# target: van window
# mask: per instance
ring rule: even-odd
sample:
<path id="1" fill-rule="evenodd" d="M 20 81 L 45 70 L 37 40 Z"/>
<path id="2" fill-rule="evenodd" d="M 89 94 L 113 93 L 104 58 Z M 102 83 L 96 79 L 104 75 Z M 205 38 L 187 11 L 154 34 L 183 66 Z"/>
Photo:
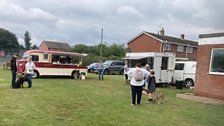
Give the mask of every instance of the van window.
<path id="1" fill-rule="evenodd" d="M 184 70 L 184 63 L 176 63 L 175 66 L 175 70 Z"/>
<path id="2" fill-rule="evenodd" d="M 125 63 L 121 62 L 117 62 L 117 65 L 125 65 Z"/>
<path id="3" fill-rule="evenodd" d="M 44 56 L 43 55 L 44 59 L 44 60 L 48 60 L 48 54 L 43 54 Z"/>
<path id="4" fill-rule="evenodd" d="M 37 55 L 31 55 L 32 57 L 32 61 L 39 61 L 39 56 Z"/>

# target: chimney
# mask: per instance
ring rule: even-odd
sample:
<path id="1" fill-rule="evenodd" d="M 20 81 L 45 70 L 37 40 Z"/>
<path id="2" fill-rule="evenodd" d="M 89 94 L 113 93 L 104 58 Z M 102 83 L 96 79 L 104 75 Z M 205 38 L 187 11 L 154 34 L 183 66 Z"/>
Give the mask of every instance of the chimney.
<path id="1" fill-rule="evenodd" d="M 181 39 L 184 39 L 185 38 L 185 34 L 181 34 Z"/>
<path id="2" fill-rule="evenodd" d="M 160 35 L 164 36 L 165 35 L 165 31 L 163 27 L 162 28 L 160 31 Z"/>

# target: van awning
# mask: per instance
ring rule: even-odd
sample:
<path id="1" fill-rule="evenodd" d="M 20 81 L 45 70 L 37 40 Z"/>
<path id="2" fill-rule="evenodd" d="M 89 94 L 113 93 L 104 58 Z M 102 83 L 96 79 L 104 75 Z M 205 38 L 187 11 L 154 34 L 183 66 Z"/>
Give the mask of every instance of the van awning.
<path id="1" fill-rule="evenodd" d="M 121 59 L 131 59 L 135 60 L 142 59 L 147 57 L 149 56 L 127 56 L 129 57 L 125 57 Z"/>

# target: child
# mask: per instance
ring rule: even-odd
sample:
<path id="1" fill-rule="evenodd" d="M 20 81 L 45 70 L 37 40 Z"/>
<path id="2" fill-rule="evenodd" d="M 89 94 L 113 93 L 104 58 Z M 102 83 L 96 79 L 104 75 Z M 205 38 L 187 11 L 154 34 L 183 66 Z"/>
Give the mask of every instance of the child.
<path id="1" fill-rule="evenodd" d="M 149 101 L 151 101 L 155 98 L 155 94 L 156 86 L 155 88 L 156 80 L 156 79 L 154 75 L 155 73 L 152 69 L 150 72 L 151 77 L 150 75 L 149 77 L 148 84 L 149 94 L 150 92 L 149 97 Z"/>
<path id="2" fill-rule="evenodd" d="M 128 62 L 125 62 L 124 71 L 124 75 L 125 79 L 124 84 L 127 84 L 128 82 L 128 74 L 127 74 L 129 69 L 128 66 Z"/>

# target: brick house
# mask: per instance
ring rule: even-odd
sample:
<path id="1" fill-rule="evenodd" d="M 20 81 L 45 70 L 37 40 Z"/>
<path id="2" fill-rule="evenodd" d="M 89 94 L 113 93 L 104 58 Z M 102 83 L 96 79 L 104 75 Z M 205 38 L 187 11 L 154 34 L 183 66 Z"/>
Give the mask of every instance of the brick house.
<path id="1" fill-rule="evenodd" d="M 182 34 L 180 38 L 173 37 L 169 36 L 167 36 L 163 33 L 165 33 L 164 29 L 162 29 L 159 34 L 152 33 L 144 31 L 139 34 L 133 38 L 128 42 L 128 46 L 129 52 L 171 52 L 176 54 L 177 59 L 186 59 L 195 61 L 197 58 L 197 54 L 198 42 L 189 40 L 187 40 L 184 38 L 184 34 Z"/>
<path id="2" fill-rule="evenodd" d="M 205 34 L 199 35 L 199 39 L 198 56 L 197 60 L 196 77 L 195 91 L 195 95 L 203 96 L 213 98 L 224 100 L 224 33 L 215 33 L 213 34 Z"/>
<path id="3" fill-rule="evenodd" d="M 71 48 L 69 44 L 67 43 L 58 42 L 46 41 L 45 40 L 43 41 L 42 42 L 39 47 L 39 50 L 43 50 L 54 51 L 65 51 Z"/>

